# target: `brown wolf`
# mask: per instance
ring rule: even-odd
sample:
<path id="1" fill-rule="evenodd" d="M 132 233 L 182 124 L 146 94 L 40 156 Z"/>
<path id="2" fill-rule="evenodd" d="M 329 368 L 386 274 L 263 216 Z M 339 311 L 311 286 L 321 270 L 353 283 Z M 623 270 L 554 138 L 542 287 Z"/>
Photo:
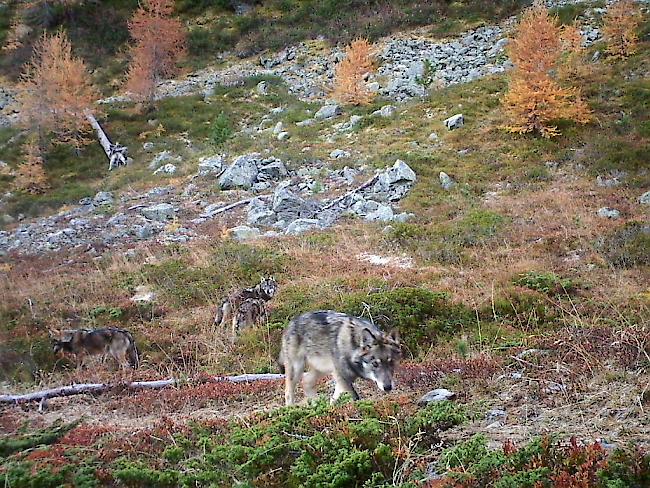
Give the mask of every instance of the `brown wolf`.
<path id="1" fill-rule="evenodd" d="M 355 400 L 360 397 L 352 385 L 357 378 L 373 380 L 381 391 L 390 392 L 393 388 L 393 376 L 394 370 L 401 356 L 399 335 L 396 330 L 386 334 L 371 323 L 363 319 L 332 311 L 318 311 L 304 314 L 292 320 L 283 334 L 281 354 L 279 360 L 285 371 L 285 399 L 287 406 L 295 402 L 295 389 L 307 366 L 309 370 L 304 376 L 303 385 L 305 393 L 308 398 L 316 396 L 315 384 L 319 379 L 329 374 L 333 375 L 336 385 L 332 399 L 333 403 L 345 392 L 350 393 Z"/>
<path id="2" fill-rule="evenodd" d="M 72 354 L 80 358 L 82 364 L 86 356 L 110 354 L 123 369 L 129 367 L 136 369 L 139 365 L 139 356 L 135 342 L 130 332 L 122 329 L 112 328 L 103 328 L 99 329 L 80 329 L 63 331 L 63 339 L 54 341 L 53 349 L 55 353 L 63 352 Z"/>

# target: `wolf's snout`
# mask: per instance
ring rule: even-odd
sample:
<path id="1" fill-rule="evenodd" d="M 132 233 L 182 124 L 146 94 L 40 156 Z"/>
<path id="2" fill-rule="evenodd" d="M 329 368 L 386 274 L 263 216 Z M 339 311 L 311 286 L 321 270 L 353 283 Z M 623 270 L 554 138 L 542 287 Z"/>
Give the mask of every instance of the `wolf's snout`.
<path id="1" fill-rule="evenodd" d="M 388 392 L 392 391 L 393 387 L 391 384 L 388 384 L 383 386 L 383 391 Z"/>

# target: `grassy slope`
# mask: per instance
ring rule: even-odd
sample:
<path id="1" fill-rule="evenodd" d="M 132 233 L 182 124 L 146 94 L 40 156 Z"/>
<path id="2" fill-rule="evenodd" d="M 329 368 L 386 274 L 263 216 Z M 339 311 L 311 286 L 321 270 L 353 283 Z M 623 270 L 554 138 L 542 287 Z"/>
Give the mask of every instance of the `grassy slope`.
<path id="1" fill-rule="evenodd" d="M 369 487 L 387 480 L 422 479 L 428 461 L 457 465 L 468 486 L 492 486 L 500 476 L 505 487 L 578 472 L 587 477 L 601 471 L 602 486 L 642 486 L 648 480 L 648 459 L 621 452 L 605 467 L 601 453 L 533 444 L 519 454 L 488 454 L 481 439 L 459 444 L 445 457 L 430 447 L 454 423 L 470 421 L 475 409 L 480 416 L 504 388 L 497 376 L 520 365 L 512 356 L 529 347 L 549 350 L 535 371 L 537 384 L 511 386 L 536 405 L 579 403 L 595 382 L 605 390 L 623 382 L 646 410 L 648 398 L 643 392 L 648 345 L 647 240 L 623 252 L 638 255 L 638 260 L 620 268 L 597 245 L 598 241 L 635 221 L 648 221 L 636 199 L 649 185 L 645 156 L 648 152 L 648 83 L 641 75 L 648 71 L 648 43 L 626 61 L 600 63 L 580 84 L 599 121 L 587 127 L 563 126 L 563 136 L 553 140 L 511 136 L 500 130 L 499 100 L 507 86 L 503 78 L 491 78 L 437 92 L 428 100 L 406 104 L 393 120 L 371 120 L 350 136 L 329 144 L 321 141 L 331 132 L 327 123 L 293 130 L 289 146 L 268 136 L 238 134 L 221 148 L 233 153 L 267 148 L 297 167 L 305 158 L 325 160 L 333 148 L 351 149 L 370 164 L 384 167 L 400 156 L 416 170 L 420 181 L 401 207 L 417 214 L 416 222 L 394 226 L 391 232 L 350 221 L 332 231 L 246 246 L 229 242 L 218 227 L 204 230 L 210 240 L 190 246 L 143 249 L 134 260 L 111 254 L 96 262 L 75 255 L 75 266 L 58 266 L 69 257 L 6 262 L 2 267 L 0 321 L 6 325 L 0 335 L 25 362 L 25 368 L 11 369 L 12 379 L 28 384 L 31 368 L 43 370 L 47 382 L 106 380 L 112 376 L 99 370 L 76 372 L 50 355 L 46 330 L 51 326 L 123 324 L 135 332 L 146 360 L 140 377 L 272 370 L 282 326 L 297 312 L 326 306 L 358 314 L 368 305 L 373 316 L 399 326 L 409 346 L 406 359 L 417 359 L 413 376 L 407 367 L 401 379 L 406 397 L 386 400 L 373 412 L 362 406 L 282 411 L 252 420 L 257 429 L 216 420 L 187 425 L 188 408 L 213 407 L 262 399 L 262 405 L 277 402 L 280 388 L 231 390 L 211 385 L 155 396 L 108 400 L 109 415 L 142 416 L 147 410 L 177 417 L 143 430 L 129 442 L 88 425 L 65 442 L 22 453 L 33 444 L 13 446 L 13 435 L 6 440 L 13 455 L 1 468 L 16 487 L 28 482 L 30 469 L 54 485 L 74 479 L 77 484 L 118 480 L 130 486 L 175 484 L 197 478 L 226 486 L 244 478 L 254 486 L 294 485 L 341 478 L 341 485 L 382 472 Z M 281 84 L 273 81 L 270 98 L 249 99 L 255 79 L 247 87 L 219 90 L 208 104 L 193 96 L 165 101 L 153 116 L 135 115 L 129 106 L 112 108 L 107 117 L 109 131 L 135 148 L 136 165 L 106 178 L 89 148 L 72 169 L 62 161 L 50 169 L 57 182 L 50 196 L 14 201 L 15 209 L 27 212 L 51 199 L 54 206 L 101 189 L 161 184 L 150 176 L 137 134 L 154 128 L 145 121 L 154 116 L 166 130 L 160 137 L 146 139 L 185 155 L 180 178 L 192 173 L 199 154 L 212 151 L 209 123 L 223 110 L 236 128 L 242 122 L 253 126 L 271 108 L 280 104 L 289 108 L 277 120 L 300 121 L 311 107 L 290 98 Z M 226 289 L 273 272 L 283 286 L 272 311 L 269 327 L 248 331 L 232 346 L 209 325 L 214 305 Z M 426 438 L 416 437 L 411 424 L 414 394 L 442 385 L 462 392 L 463 411 L 435 411 L 419 426 Z M 417 269 L 376 268 L 356 258 L 360 252 L 414 256 Z M 162 300 L 152 308 L 137 307 L 127 299 L 139 284 L 155 286 Z M 596 188 L 595 176 L 611 170 L 631 172 L 622 188 Z M 456 112 L 466 114 L 464 129 L 446 133 L 439 121 Z M 597 208 L 608 205 L 623 209 L 623 221 L 602 221 L 594 216 Z M 450 193 L 438 188 L 439 170 L 452 175 L 460 184 Z M 15 433 L 23 417 L 9 411 L 1 428 Z M 295 463 L 296 452 L 312 452 L 287 480 L 287 466 Z M 636 412 L 628 420 L 629 439 L 640 439 Z M 549 381 L 563 384 L 565 399 L 544 390 Z M 198 152 L 187 152 L 177 137 L 186 131 Z M 175 449 L 145 439 L 175 438 Z M 501 191 L 494 202 L 483 202 L 485 191 Z M 437 147 L 426 140 L 433 130 L 441 137 Z M 50 468 L 67 464 L 73 467 L 53 475 Z M 89 449 L 100 451 L 97 457 L 78 456 Z M 6 161 L 15 165 L 18 155 L 7 154 Z M 313 426 L 335 426 L 323 433 Z M 307 157 L 301 147 L 313 147 Z"/>

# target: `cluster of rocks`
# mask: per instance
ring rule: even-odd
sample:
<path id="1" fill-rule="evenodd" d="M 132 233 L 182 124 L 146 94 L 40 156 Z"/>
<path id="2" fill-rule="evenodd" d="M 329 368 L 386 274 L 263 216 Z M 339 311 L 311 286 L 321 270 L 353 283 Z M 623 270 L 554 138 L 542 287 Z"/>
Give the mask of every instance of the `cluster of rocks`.
<path id="1" fill-rule="evenodd" d="M 17 122 L 18 116 L 18 105 L 15 92 L 5 87 L 0 86 L 0 128 L 12 125 Z"/>
<path id="2" fill-rule="evenodd" d="M 379 75 L 388 78 L 388 83 L 380 89 L 380 94 L 400 100 L 422 96 L 426 93 L 428 86 L 443 86 L 473 81 L 489 74 L 504 72 L 511 65 L 502 54 L 507 42 L 500 27 L 483 27 L 467 33 L 461 38 L 452 42 L 437 42 L 421 39 L 394 39 L 389 42 L 381 54 L 382 64 L 379 70 Z"/>
<path id="3" fill-rule="evenodd" d="M 235 158 L 232 163 L 219 172 L 218 181 L 218 185 L 222 190 L 239 189 L 262 191 L 270 188 L 274 181 L 278 181 L 288 176 L 289 173 L 285 165 L 281 160 L 274 157 L 264 157 L 258 153 L 251 153 L 253 154 L 242 155 Z M 214 157 L 211 161 L 215 172 L 217 167 L 223 167 L 224 163 L 223 158 L 218 161 L 222 166 L 217 166 L 218 162 Z M 207 170 L 206 163 L 204 160 L 200 165 L 199 174 L 205 174 Z"/>
<path id="4" fill-rule="evenodd" d="M 379 173 L 365 184 L 341 197 L 323 201 L 304 198 L 297 189 L 293 189 L 290 182 L 282 182 L 275 190 L 273 195 L 255 198 L 247 205 L 247 226 L 238 226 L 232 230 L 236 237 L 244 239 L 261 235 L 260 227 L 270 228 L 265 235 L 274 236 L 280 233 L 295 235 L 308 231 L 329 227 L 339 218 L 344 215 L 351 215 L 363 218 L 367 221 L 406 221 L 412 214 L 402 213 L 396 214 L 391 205 L 404 197 L 412 187 L 417 178 L 412 169 L 403 161 L 397 160 L 393 166 Z M 354 170 L 347 168 L 341 171 L 348 182 L 354 181 Z"/>

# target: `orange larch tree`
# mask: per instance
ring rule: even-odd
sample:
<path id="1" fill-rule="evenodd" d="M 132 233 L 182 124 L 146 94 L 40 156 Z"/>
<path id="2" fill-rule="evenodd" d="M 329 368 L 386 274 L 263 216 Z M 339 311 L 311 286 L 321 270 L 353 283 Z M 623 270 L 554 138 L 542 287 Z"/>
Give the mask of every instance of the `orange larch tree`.
<path id="1" fill-rule="evenodd" d="M 129 22 L 129 32 L 135 43 L 131 51 L 132 60 L 128 71 L 126 88 L 140 101 L 149 105 L 153 103 L 155 97 L 157 84 L 165 78 L 174 75 L 177 71 L 177 63 L 186 55 L 187 49 L 186 32 L 181 21 L 172 17 L 174 5 L 173 0 L 147 0 L 147 2 L 136 11 Z"/>
<path id="2" fill-rule="evenodd" d="M 607 43 L 607 52 L 614 57 L 627 57 L 635 52 L 638 41 L 637 30 L 638 32 L 642 17 L 638 4 L 633 0 L 620 0 L 609 7 L 604 19 L 603 31 L 604 37 Z"/>
<path id="3" fill-rule="evenodd" d="M 346 49 L 346 58 L 341 61 L 336 68 L 333 95 L 335 99 L 343 103 L 357 105 L 368 104 L 373 100 L 375 95 L 367 88 L 363 77 L 368 73 L 373 72 L 375 68 L 374 63 L 371 44 L 365 39 L 355 39 Z"/>
<path id="4" fill-rule="evenodd" d="M 39 137 L 39 146 L 43 147 L 45 135 L 51 132 L 55 135 L 55 142 L 72 144 L 78 148 L 87 142 L 86 134 L 90 129 L 86 120 L 86 112 L 92 109 L 93 103 L 99 97 L 91 82 L 89 74 L 83 61 L 72 54 L 72 47 L 65 33 L 60 31 L 52 35 L 44 34 L 35 46 L 33 59 L 27 64 L 21 79 L 21 98 L 23 106 L 21 113 L 24 124 L 30 129 L 36 131 Z"/>
<path id="5" fill-rule="evenodd" d="M 537 132 L 548 138 L 559 134 L 557 127 L 550 125 L 552 121 L 562 119 L 572 120 L 578 123 L 586 123 L 591 120 L 591 113 L 585 102 L 581 98 L 578 88 L 564 88 L 550 74 L 557 69 L 562 53 L 562 41 L 560 29 L 540 0 L 536 0 L 533 6 L 524 13 L 516 34 L 509 48 L 510 56 L 515 66 L 512 72 L 508 92 L 503 100 L 505 112 L 509 122 L 506 128 L 511 132 L 520 133 Z"/>

